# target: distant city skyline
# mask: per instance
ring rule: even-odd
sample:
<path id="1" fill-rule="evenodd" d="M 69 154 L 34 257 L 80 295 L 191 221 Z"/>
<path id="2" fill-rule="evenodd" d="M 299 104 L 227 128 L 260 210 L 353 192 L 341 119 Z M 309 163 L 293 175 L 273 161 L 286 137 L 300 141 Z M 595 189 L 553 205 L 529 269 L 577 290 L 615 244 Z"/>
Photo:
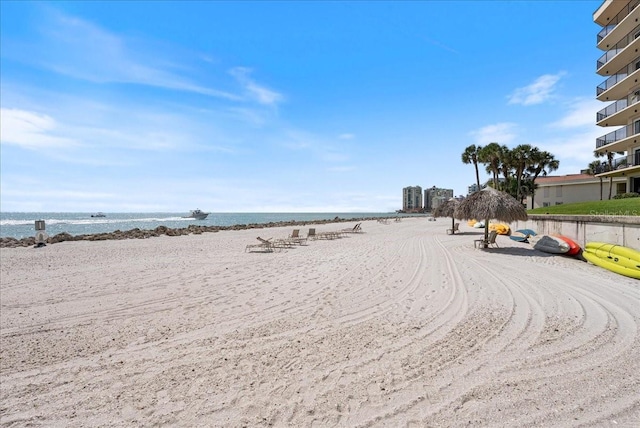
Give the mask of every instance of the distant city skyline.
<path id="1" fill-rule="evenodd" d="M 436 208 L 438 205 L 447 200 L 454 197 L 453 189 L 440 188 L 436 186 L 427 187 L 423 190 L 422 186 L 417 185 L 415 186 L 407 186 L 402 189 L 402 206 L 401 210 L 408 212 L 425 210 L 430 211 Z"/>

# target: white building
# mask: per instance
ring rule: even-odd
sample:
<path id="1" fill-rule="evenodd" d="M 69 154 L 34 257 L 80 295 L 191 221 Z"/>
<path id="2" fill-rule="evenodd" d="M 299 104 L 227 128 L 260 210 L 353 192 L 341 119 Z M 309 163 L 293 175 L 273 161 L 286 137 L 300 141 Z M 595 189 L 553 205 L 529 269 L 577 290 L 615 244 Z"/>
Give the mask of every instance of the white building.
<path id="1" fill-rule="evenodd" d="M 596 73 L 607 78 L 596 89 L 597 99 L 609 104 L 596 114 L 596 124 L 603 127 L 615 127 L 611 131 L 597 139 L 595 151 L 604 156 L 613 156 L 613 168 L 596 175 L 604 178 L 613 177 L 624 180 L 624 192 L 640 192 L 640 104 L 636 104 L 640 99 L 640 13 L 639 0 L 605 0 L 594 13 L 593 18 L 594 22 L 602 27 L 597 36 L 597 47 L 605 53 L 597 60 Z"/>
<path id="2" fill-rule="evenodd" d="M 584 202 L 596 200 L 600 199 L 602 189 L 602 199 L 608 199 L 609 193 L 609 179 L 586 174 L 571 174 L 562 176 L 555 176 L 537 177 L 536 182 L 537 188 L 533 197 L 533 207 L 532 204 L 532 197 L 528 195 L 526 203 L 527 208 L 537 208 L 558 205 L 567 203 Z M 626 179 L 622 177 L 614 177 L 612 184 L 612 197 L 621 193 L 625 193 L 626 185 Z"/>
<path id="3" fill-rule="evenodd" d="M 449 199 L 453 198 L 453 189 L 448 189 L 438 188 L 435 186 L 431 187 L 433 188 L 425 189 L 424 194 L 424 206 L 425 210 L 431 211 L 437 208 L 441 204 Z"/>
<path id="4" fill-rule="evenodd" d="M 470 195 L 480 190 L 477 185 L 478 184 L 473 184 L 469 186 L 468 187 L 468 191 L 467 195 Z"/>
<path id="5" fill-rule="evenodd" d="M 403 211 L 408 212 L 414 211 L 418 211 L 422 210 L 423 206 L 422 195 L 422 188 L 419 186 L 412 186 L 403 188 Z"/>

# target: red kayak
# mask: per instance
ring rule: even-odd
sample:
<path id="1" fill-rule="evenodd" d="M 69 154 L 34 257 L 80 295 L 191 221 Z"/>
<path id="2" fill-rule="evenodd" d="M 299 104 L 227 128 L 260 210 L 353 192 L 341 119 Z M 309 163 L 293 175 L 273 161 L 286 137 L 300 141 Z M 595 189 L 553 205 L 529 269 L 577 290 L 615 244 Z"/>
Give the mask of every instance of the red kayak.
<path id="1" fill-rule="evenodd" d="M 566 236 L 557 234 L 552 235 L 561 239 L 568 244 L 570 248 L 568 252 L 564 253 L 567 255 L 576 255 L 580 252 L 581 248 L 577 243 L 570 238 Z"/>

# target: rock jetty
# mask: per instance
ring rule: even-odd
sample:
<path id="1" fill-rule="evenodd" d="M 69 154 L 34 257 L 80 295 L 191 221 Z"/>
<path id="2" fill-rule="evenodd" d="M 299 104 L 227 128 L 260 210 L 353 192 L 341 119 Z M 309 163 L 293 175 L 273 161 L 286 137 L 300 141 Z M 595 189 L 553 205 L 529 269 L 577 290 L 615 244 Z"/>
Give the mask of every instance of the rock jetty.
<path id="1" fill-rule="evenodd" d="M 177 236 L 193 234 L 200 234 L 210 232 L 217 232 L 227 230 L 239 230 L 265 228 L 276 227 L 301 226 L 342 222 L 359 222 L 369 220 L 377 220 L 382 217 L 369 217 L 344 219 L 337 217 L 331 220 L 295 221 L 287 221 L 263 223 L 240 224 L 229 226 L 212 226 L 190 225 L 184 228 L 170 228 L 161 225 L 153 229 L 148 230 L 136 228 L 126 231 L 117 230 L 105 233 L 72 235 L 68 233 L 64 232 L 55 235 L 48 238 L 46 244 L 52 244 L 68 241 L 94 241 L 111 240 L 134 239 L 143 239 L 161 236 L 161 235 L 172 236 Z M 6 248 L 27 247 L 36 245 L 35 237 L 30 237 L 19 239 L 8 237 L 2 237 L 0 240 L 0 248 Z M 386 218 L 395 218 L 395 216 Z"/>

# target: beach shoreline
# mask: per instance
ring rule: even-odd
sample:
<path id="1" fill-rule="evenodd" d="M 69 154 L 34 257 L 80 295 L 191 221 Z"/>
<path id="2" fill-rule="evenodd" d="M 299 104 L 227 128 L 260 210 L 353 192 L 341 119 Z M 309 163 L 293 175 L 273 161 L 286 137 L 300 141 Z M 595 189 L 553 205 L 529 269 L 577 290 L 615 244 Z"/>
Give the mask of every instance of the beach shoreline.
<path id="1" fill-rule="evenodd" d="M 255 223 L 226 225 L 204 225 L 192 224 L 185 227 L 168 227 L 164 225 L 160 225 L 152 229 L 134 228 L 124 231 L 117 229 L 112 232 L 107 232 L 83 234 L 72 234 L 65 232 L 58 233 L 46 239 L 45 244 L 52 244 L 69 241 L 93 241 L 152 238 L 164 235 L 169 236 L 182 236 L 192 234 L 213 233 L 228 230 L 238 230 L 283 227 L 289 227 L 313 225 L 320 225 L 330 223 L 361 221 L 398 218 L 398 215 L 392 216 L 366 217 L 341 218 L 304 220 L 273 221 L 261 223 Z M 10 248 L 34 246 L 36 242 L 35 235 L 24 238 L 7 237 L 0 237 L 0 248 Z"/>
<path id="2" fill-rule="evenodd" d="M 362 221 L 363 232 L 331 240 L 317 240 L 272 252 L 244 251 L 257 238 L 286 238 L 295 226 L 283 225 L 148 239 L 61 242 L 41 248 L 2 248 L 0 271 L 0 426 L 309 426 L 637 426 L 640 421 L 640 281 L 618 275 L 576 259 L 543 253 L 499 235 L 497 248 L 477 250 L 473 244 L 484 232 L 461 223 L 459 234 L 447 235 L 450 221 L 416 217 L 383 223 L 375 220 Z M 348 228 L 358 220 L 311 225 L 319 232 Z M 297 227 L 305 237 L 309 224 Z"/>

